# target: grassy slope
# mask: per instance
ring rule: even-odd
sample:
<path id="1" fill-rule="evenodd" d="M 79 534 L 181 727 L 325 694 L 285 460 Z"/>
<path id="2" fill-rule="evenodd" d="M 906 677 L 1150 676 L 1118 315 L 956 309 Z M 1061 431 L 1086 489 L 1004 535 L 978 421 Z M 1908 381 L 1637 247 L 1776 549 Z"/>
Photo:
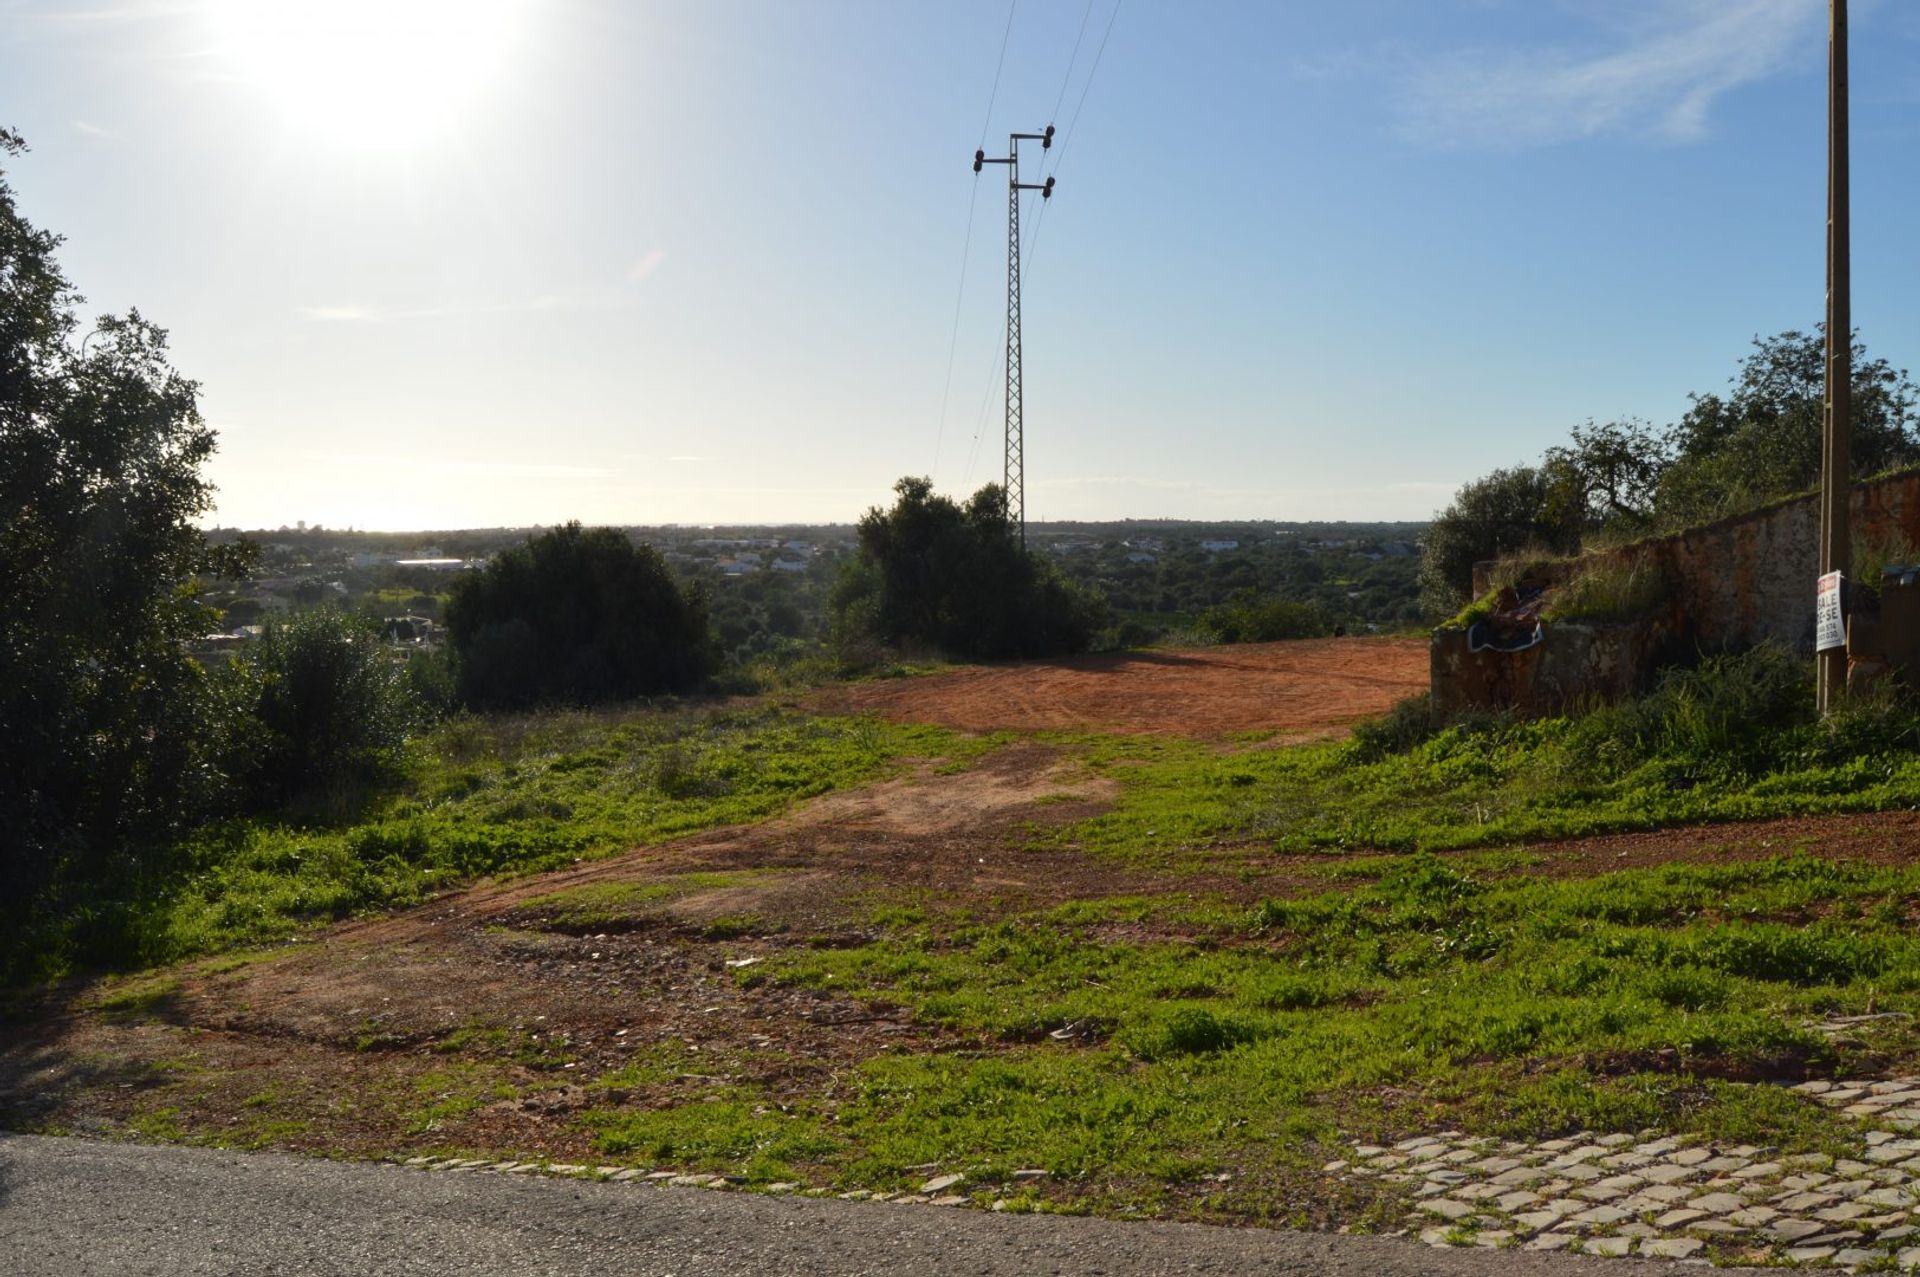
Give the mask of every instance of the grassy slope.
<path id="1" fill-rule="evenodd" d="M 1729 816 L 1907 805 L 1920 800 L 1920 768 L 1897 718 L 1780 728 L 1761 743 L 1706 701 L 1679 698 L 1658 713 L 1445 730 L 1393 753 L 1356 745 L 1231 749 L 1163 739 L 1057 739 L 1122 787 L 1116 809 L 1052 837 L 1170 877 L 1227 866 L 1257 878 L 1267 848 L 1325 850 L 1326 892 L 1244 909 L 1199 895 L 1112 898 L 983 923 L 966 901 L 875 900 L 872 943 L 844 950 L 793 945 L 734 978 L 848 992 L 948 1030 L 951 1050 L 874 1056 L 808 1094 L 773 1094 L 751 1061 L 698 1057 L 713 1083 L 670 1108 L 599 1103 L 579 1117 L 607 1158 L 881 1188 L 909 1187 L 931 1162 L 987 1183 L 1025 1165 L 1053 1170 L 1057 1203 L 1287 1219 L 1312 1167 L 1350 1137 L 1397 1135 L 1447 1124 L 1515 1136 L 1655 1126 L 1800 1147 L 1846 1147 L 1850 1123 L 1788 1092 L 1726 1080 L 1885 1068 L 1920 1060 L 1920 1041 L 1901 1023 L 1862 1046 L 1835 1044 L 1803 1027 L 1816 1015 L 1920 1009 L 1920 870 L 1832 864 L 1809 856 L 1620 873 L 1575 882 L 1530 878 L 1526 853 L 1496 849 L 1514 839 Z M 183 952 L 280 934 L 316 916 L 414 898 L 458 875 L 545 867 L 702 824 L 764 817 L 798 795 L 877 774 L 897 755 L 966 749 L 944 733 L 774 714 L 459 726 L 439 738 L 407 790 L 352 826 L 318 831 L 249 827 L 209 852 L 209 875 L 176 903 L 160 936 Z M 615 1088 L 686 1071 L 670 1042 L 589 1088 Z M 1456 855 L 1352 855 L 1351 848 L 1473 848 Z M 495 1085 L 487 1052 L 460 1050 L 478 1087 Z"/>
<path id="2" fill-rule="evenodd" d="M 1105 1200 L 1162 1209 L 1180 1187 L 1218 1170 L 1260 1182 L 1334 1155 L 1341 1132 L 1370 1138 L 1447 1124 L 1514 1136 L 1655 1126 L 1800 1147 L 1845 1147 L 1847 1123 L 1788 1091 L 1718 1081 L 1846 1070 L 1861 1059 L 1801 1025 L 1811 1016 L 1920 1007 L 1920 947 L 1907 922 L 1920 893 L 1920 871 L 1851 867 L 1800 857 L 1725 866 L 1678 866 L 1569 882 L 1497 874 L 1517 867 L 1510 856 L 1465 863 L 1415 855 L 1342 867 L 1357 887 L 1235 911 L 1186 907 L 1176 915 L 1151 898 L 1094 902 L 984 925 L 953 916 L 895 917 L 887 938 L 856 949 L 795 950 L 739 977 L 849 992 L 952 1030 L 973 1050 L 869 1059 L 836 1098 L 760 1119 L 763 1139 L 750 1138 L 738 1119 L 767 1097 L 737 1086 L 680 1109 L 592 1115 L 603 1152 L 669 1158 L 770 1179 L 821 1164 L 847 1184 L 902 1188 L 928 1162 L 989 1182 L 1025 1165 L 1043 1168 Z M 1915 1044 L 1900 1030 L 1876 1046 L 1908 1054 Z"/>
<path id="3" fill-rule="evenodd" d="M 872 779 L 910 755 L 963 756 L 980 747 L 945 731 L 864 720 L 810 717 L 778 709 L 696 709 L 673 711 L 639 709 L 454 720 L 414 745 L 402 782 L 388 790 L 341 804 L 346 813 L 304 821 L 235 820 L 203 830 L 186 843 L 180 871 L 138 901 L 102 901 L 78 925 L 109 925 L 124 938 L 93 950 L 118 950 L 126 966 L 148 965 L 286 938 L 309 926 L 350 915 L 415 904 L 464 880 L 490 874 L 538 872 L 712 827 L 766 820 L 799 800 Z M 25 933 L 15 943 L 39 945 L 60 963 L 61 936 Z"/>

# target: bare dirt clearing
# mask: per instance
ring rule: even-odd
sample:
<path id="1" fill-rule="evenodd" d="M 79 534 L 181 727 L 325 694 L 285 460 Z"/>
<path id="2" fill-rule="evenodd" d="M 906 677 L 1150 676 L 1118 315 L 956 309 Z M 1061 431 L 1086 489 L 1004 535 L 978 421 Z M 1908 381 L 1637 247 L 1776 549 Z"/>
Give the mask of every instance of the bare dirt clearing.
<path id="1" fill-rule="evenodd" d="M 969 731 L 1077 731 L 1210 737 L 1271 730 L 1296 740 L 1336 735 L 1359 720 L 1383 713 L 1400 699 L 1427 690 L 1430 652 L 1425 638 L 1342 638 L 1180 650 L 1153 650 L 1052 662 L 969 668 L 948 673 L 841 688 L 814 697 L 813 707 L 831 712 L 880 714 L 893 720 L 935 724 Z"/>
<path id="2" fill-rule="evenodd" d="M 1065 830 L 1117 802 L 1117 783 L 1089 769 L 1074 746 L 1019 740 L 961 769 L 923 758 L 889 781 L 812 800 L 763 825 L 722 829 L 536 877 L 477 884 L 414 910 L 341 924 L 273 954 L 208 959 L 172 971 L 62 990 L 35 1022 L 11 1026 L 0 1050 L 0 1125 L 359 1154 L 435 1149 L 598 1161 L 586 1113 L 662 1112 L 751 1094 L 754 1104 L 835 1113 L 864 1063 L 893 1054 L 975 1057 L 1013 1051 L 1075 1051 L 1078 1042 L 991 1040 L 916 1021 L 910 1011 L 822 988 L 751 977 L 788 954 L 871 944 L 903 926 L 964 927 L 1075 902 L 1138 896 L 1156 903 L 1152 915 L 1101 925 L 1099 943 L 1187 942 L 1194 908 L 1233 912 L 1263 898 L 1338 890 L 1357 882 L 1338 855 L 1276 855 L 1262 842 L 1223 843 L 1168 869 L 1126 867 L 1082 851 Z M 1207 737 L 1274 727 L 1323 736 L 1425 684 L 1425 647 L 1414 641 L 1335 640 L 1095 662 L 983 669 L 841 690 L 818 698 L 820 706 L 986 730 L 1158 730 Z M 1920 843 L 1920 814 L 1893 812 L 1640 832 L 1519 847 L 1511 873 L 1571 878 L 1673 862 L 1714 863 L 1793 853 L 1903 863 Z M 1264 944 L 1230 926 L 1206 944 Z"/>

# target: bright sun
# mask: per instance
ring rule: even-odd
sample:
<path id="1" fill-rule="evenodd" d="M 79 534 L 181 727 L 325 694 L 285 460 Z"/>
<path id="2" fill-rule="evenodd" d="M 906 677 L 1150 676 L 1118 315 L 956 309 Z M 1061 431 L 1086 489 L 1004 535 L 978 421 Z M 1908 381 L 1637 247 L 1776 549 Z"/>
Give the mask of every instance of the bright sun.
<path id="1" fill-rule="evenodd" d="M 523 0 L 212 0 L 210 8 L 220 47 L 238 71 L 279 104 L 293 122 L 340 144 L 385 150 L 415 144 L 443 128 L 497 75 L 509 49 Z"/>

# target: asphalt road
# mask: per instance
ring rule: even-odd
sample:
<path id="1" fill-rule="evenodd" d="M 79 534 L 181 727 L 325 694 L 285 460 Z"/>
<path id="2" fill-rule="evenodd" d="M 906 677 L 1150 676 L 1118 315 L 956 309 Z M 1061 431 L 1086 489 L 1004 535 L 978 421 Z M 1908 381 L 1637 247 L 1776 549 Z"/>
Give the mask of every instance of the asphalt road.
<path id="1" fill-rule="evenodd" d="M 0 1134 L 0 1274 L 273 1274 L 278 1277 L 430 1273 L 666 1277 L 911 1274 L 1132 1277 L 1154 1274 L 1320 1274 L 1360 1277 L 1491 1273 L 1505 1277 L 1678 1277 L 1684 1268 L 1656 1261 L 1594 1260 L 1506 1251 L 1438 1251 L 1407 1240 L 986 1213 L 968 1209 L 862 1203 L 509 1176 L 411 1171 L 389 1166 Z"/>

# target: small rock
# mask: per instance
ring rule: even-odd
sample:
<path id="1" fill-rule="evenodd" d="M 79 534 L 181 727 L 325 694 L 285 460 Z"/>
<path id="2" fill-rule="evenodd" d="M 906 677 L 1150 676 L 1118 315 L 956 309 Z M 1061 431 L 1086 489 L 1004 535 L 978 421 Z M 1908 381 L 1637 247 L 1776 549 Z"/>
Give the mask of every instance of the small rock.
<path id="1" fill-rule="evenodd" d="M 1765 1230 L 1768 1235 L 1781 1242 L 1791 1242 L 1810 1237 L 1824 1231 L 1824 1225 L 1814 1221 L 1794 1218 L 1785 1218 L 1773 1222 Z"/>
<path id="2" fill-rule="evenodd" d="M 1835 1254 L 1835 1248 L 1830 1246 L 1809 1246 L 1788 1249 L 1784 1254 L 1787 1259 L 1796 1263 L 1811 1263 L 1829 1259 Z"/>
<path id="3" fill-rule="evenodd" d="M 1446 1198 L 1432 1198 L 1417 1203 L 1417 1209 L 1451 1220 L 1459 1220 L 1474 1213 L 1474 1208 L 1466 1203 Z"/>
<path id="4" fill-rule="evenodd" d="M 931 1195 L 940 1193 L 962 1182 L 965 1177 L 963 1173 L 952 1173 L 931 1178 L 920 1187 L 920 1193 Z"/>
<path id="5" fill-rule="evenodd" d="M 1741 1209 L 1745 1204 L 1740 1197 L 1727 1193 L 1707 1193 L 1693 1199 L 1688 1203 L 1691 1207 L 1716 1214 L 1724 1214 Z"/>
<path id="6" fill-rule="evenodd" d="M 1662 1229 L 1671 1229 L 1680 1227 L 1706 1217 L 1708 1213 L 1696 1209 L 1682 1208 L 1670 1211 L 1654 1220 L 1655 1226 Z"/>
<path id="7" fill-rule="evenodd" d="M 1574 1223 L 1596 1226 L 1606 1226 L 1618 1223 L 1631 1217 L 1628 1212 L 1606 1205 L 1599 1205 L 1571 1217 Z"/>

